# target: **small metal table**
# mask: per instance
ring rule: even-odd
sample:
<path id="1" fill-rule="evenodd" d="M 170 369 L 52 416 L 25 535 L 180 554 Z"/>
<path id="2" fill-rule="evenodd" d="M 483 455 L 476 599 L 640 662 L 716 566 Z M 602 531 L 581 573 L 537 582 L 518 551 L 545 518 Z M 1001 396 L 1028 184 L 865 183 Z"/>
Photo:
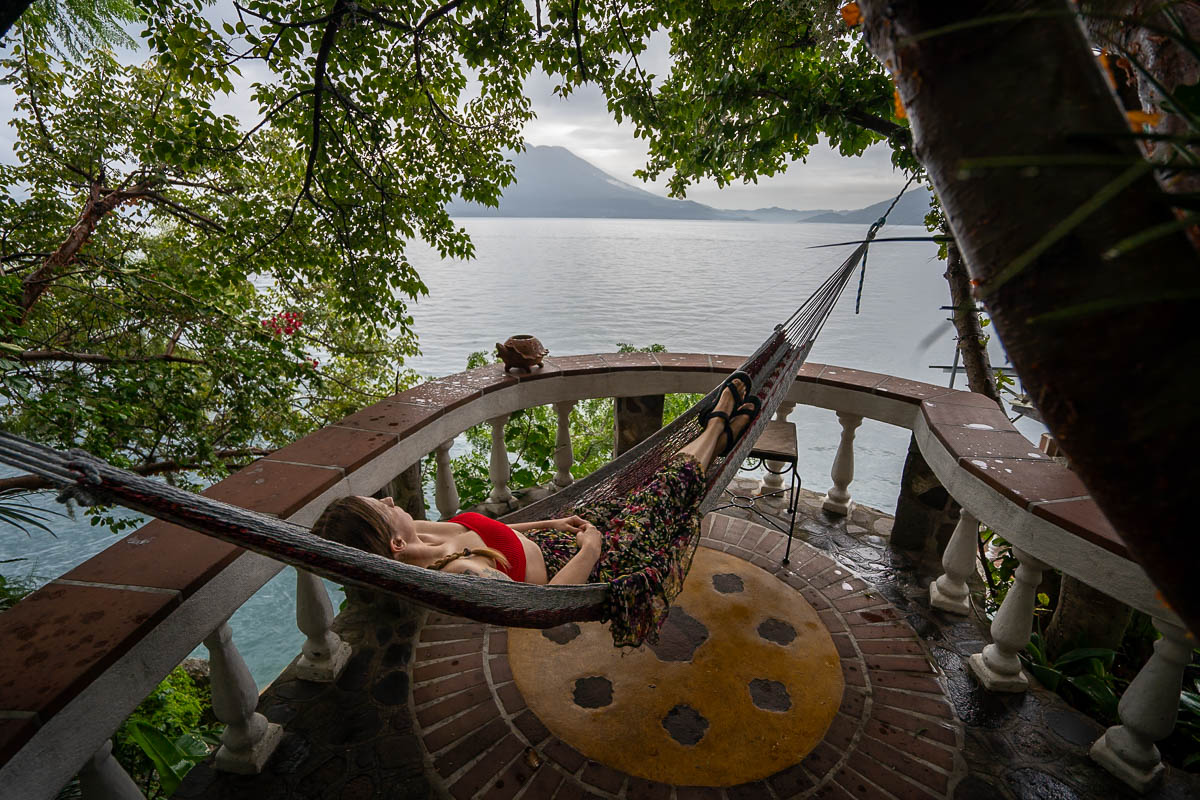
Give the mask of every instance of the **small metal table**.
<path id="1" fill-rule="evenodd" d="M 798 490 L 800 483 L 798 472 L 797 430 L 794 423 L 784 421 L 772 420 L 767 425 L 739 469 L 754 469 L 760 466 L 769 473 L 777 475 L 790 474 L 790 487 L 764 493 L 744 495 L 735 493 L 727 488 L 724 493 L 730 496 L 730 503 L 712 509 L 716 511 L 732 507 L 750 510 L 772 527 L 788 535 L 788 543 L 782 563 L 788 564 L 790 559 L 790 549 L 794 528 L 798 502 Z M 757 507 L 757 501 L 762 498 L 782 495 L 789 494 L 790 524 L 787 528 Z M 766 462 L 782 463 L 786 467 L 777 471 Z"/>

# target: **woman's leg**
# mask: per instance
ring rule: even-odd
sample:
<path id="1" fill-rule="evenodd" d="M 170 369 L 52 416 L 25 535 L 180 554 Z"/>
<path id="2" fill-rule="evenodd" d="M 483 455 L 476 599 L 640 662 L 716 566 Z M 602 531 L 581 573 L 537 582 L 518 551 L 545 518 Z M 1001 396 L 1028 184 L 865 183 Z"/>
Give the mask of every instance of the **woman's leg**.
<path id="1" fill-rule="evenodd" d="M 718 417 L 713 417 L 699 436 L 677 452 L 690 456 L 696 460 L 704 471 L 710 465 L 720 445 L 727 443 L 725 421 Z M 730 388 L 725 388 L 722 392 L 715 409 L 726 414 L 732 414 L 735 398 Z M 752 421 L 752 413 L 737 415 L 730 424 L 735 441 Z M 744 403 L 739 410 L 753 413 L 755 406 L 751 403 Z"/>

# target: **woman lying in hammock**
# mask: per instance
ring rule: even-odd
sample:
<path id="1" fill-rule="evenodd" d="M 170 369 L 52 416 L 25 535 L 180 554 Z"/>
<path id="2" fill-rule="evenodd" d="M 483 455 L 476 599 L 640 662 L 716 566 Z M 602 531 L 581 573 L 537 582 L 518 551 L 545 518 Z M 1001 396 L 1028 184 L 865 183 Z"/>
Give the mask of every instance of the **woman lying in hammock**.
<path id="1" fill-rule="evenodd" d="M 353 496 L 334 500 L 314 525 L 311 531 L 328 539 L 420 567 L 507 580 L 553 585 L 610 582 L 608 620 L 617 646 L 655 640 L 671 600 L 680 592 L 700 534 L 699 504 L 705 492 L 704 472 L 716 455 L 728 455 L 761 407 L 748 374 L 738 371 L 728 377 L 714 407 L 700 410 L 701 434 L 675 454 L 635 490 L 619 501 L 578 505 L 572 517 L 508 525 L 476 513 L 464 513 L 443 522 L 417 520 L 387 499 Z"/>

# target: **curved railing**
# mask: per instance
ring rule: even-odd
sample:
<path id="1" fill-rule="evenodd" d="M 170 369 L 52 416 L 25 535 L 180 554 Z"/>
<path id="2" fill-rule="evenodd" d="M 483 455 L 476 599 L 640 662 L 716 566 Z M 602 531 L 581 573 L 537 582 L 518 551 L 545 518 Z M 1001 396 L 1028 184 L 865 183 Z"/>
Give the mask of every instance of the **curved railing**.
<path id="1" fill-rule="evenodd" d="M 147 693 L 201 641 L 210 649 L 215 712 L 227 726 L 216 767 L 245 773 L 261 770 L 280 733 L 255 712 L 255 687 L 230 638 L 228 616 L 283 567 L 277 562 L 155 520 L 36 592 L 0 617 L 0 787 L 20 798 L 49 798 L 78 771 L 86 788 L 123 797 L 137 790 L 111 758 L 109 736 Z M 994 642 L 971 665 L 989 688 L 1019 691 L 1025 683 L 1015 654 L 1028 642 L 1035 589 L 1043 569 L 1050 564 L 1151 615 L 1165 635 L 1147 669 L 1132 684 L 1121 707 L 1123 721 L 1096 744 L 1095 757 L 1132 784 L 1154 767 L 1137 748 L 1163 737 L 1163 705 L 1178 699 L 1185 634 L 1076 478 L 1022 437 L 988 398 L 905 379 L 809 363 L 801 369 L 777 417 L 785 420 L 797 403 L 835 410 L 843 427 L 827 509 L 847 508 L 853 472 L 853 433 L 864 417 L 910 429 L 922 456 L 964 512 L 942 560 L 946 571 L 930 589 L 934 606 L 963 614 L 970 607 L 966 579 L 974 569 L 976 520 L 983 520 L 1015 546 L 1022 567 L 993 625 Z M 492 501 L 503 502 L 510 496 L 502 429 L 509 415 L 526 407 L 553 404 L 559 414 L 556 485 L 570 484 L 571 450 L 567 420 L 572 404 L 581 399 L 706 391 L 744 360 L 736 356 L 666 353 L 588 354 L 552 359 L 530 374 L 513 375 L 494 365 L 434 380 L 357 412 L 262 459 L 206 490 L 205 495 L 308 525 L 333 498 L 350 494 L 375 494 L 430 452 L 438 459 L 437 507 L 444 517 L 458 511 L 448 450 L 456 435 L 481 422 L 493 426 Z M 298 572 L 297 622 L 307 637 L 298 665 L 308 680 L 333 680 L 349 650 L 330 630 L 333 609 L 320 581 Z"/>

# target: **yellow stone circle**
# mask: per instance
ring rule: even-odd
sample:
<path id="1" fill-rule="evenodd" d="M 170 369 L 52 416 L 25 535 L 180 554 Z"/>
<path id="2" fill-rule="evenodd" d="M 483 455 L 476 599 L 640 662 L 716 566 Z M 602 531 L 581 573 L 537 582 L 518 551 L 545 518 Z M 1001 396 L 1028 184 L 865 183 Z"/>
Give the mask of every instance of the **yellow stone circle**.
<path id="1" fill-rule="evenodd" d="M 648 646 L 625 651 L 614 648 L 607 628 L 599 623 L 581 623 L 581 634 L 567 644 L 556 644 L 538 630 L 509 629 L 509 659 L 516 682 L 529 706 L 553 734 L 589 758 L 635 776 L 676 785 L 730 786 L 765 778 L 800 761 L 822 739 L 841 702 L 844 686 L 839 659 L 831 637 L 812 608 L 795 590 L 773 576 L 741 559 L 705 548 L 698 549 L 684 590 L 674 603 L 707 627 L 709 638 L 695 650 L 690 662 L 662 662 Z M 690 747 L 674 740 L 661 723 L 679 703 L 692 707 L 710 723 L 701 740 Z M 599 708 L 582 708 L 573 701 L 576 680 L 600 675 L 612 682 L 612 704 Z M 764 711 L 753 703 L 748 685 L 756 678 L 783 683 L 792 704 L 787 711 Z M 760 637 L 758 625 L 772 618 L 789 623 L 798 635 L 785 646 Z M 724 595 L 713 588 L 713 575 L 733 573 L 743 580 L 744 591 Z"/>

